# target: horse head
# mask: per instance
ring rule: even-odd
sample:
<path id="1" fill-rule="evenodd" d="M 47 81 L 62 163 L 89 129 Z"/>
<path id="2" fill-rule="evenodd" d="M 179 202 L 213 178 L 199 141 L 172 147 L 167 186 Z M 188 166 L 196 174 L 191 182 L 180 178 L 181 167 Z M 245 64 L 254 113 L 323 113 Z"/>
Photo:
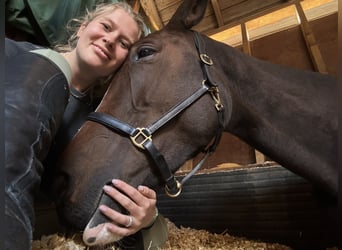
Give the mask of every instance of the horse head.
<path id="1" fill-rule="evenodd" d="M 84 235 L 85 242 L 90 245 L 106 243 L 119 240 L 121 237 L 103 232 L 97 234 L 98 228 L 108 220 L 98 210 L 99 204 L 105 204 L 122 212 L 122 208 L 103 193 L 102 188 L 114 178 L 120 179 L 136 187 L 141 184 L 153 187 L 166 184 L 166 191 L 172 196 L 179 195 L 182 185 L 172 174 L 186 161 L 202 151 L 209 152 L 217 145 L 221 131 L 231 132 L 276 161 L 333 193 L 337 191 L 336 154 L 337 137 L 336 80 L 330 77 L 311 72 L 304 72 L 275 65 L 252 58 L 235 49 L 192 31 L 192 27 L 200 22 L 206 10 L 207 0 L 185 0 L 178 9 L 166 27 L 143 38 L 132 47 L 127 59 L 115 76 L 96 112 L 92 113 L 67 148 L 57 165 L 56 178 L 52 186 L 57 198 L 56 202 L 60 216 L 64 222 L 75 228 L 82 229 L 86 228 Z"/>

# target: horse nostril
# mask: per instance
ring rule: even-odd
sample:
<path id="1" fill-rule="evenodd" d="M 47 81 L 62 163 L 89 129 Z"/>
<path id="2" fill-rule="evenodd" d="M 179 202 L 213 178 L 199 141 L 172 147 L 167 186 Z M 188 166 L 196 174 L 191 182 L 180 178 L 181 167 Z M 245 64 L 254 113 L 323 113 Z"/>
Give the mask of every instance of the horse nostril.
<path id="1" fill-rule="evenodd" d="M 87 243 L 91 244 L 95 242 L 96 241 L 96 237 L 91 237 L 87 239 Z"/>

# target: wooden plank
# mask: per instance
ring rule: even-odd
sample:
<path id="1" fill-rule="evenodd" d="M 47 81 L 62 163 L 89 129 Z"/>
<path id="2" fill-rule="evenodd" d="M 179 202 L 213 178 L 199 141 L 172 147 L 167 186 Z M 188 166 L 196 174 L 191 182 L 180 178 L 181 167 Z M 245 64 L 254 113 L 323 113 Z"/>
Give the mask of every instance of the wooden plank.
<path id="1" fill-rule="evenodd" d="M 140 9 L 140 5 L 141 7 L 140 2 L 139 0 L 135 0 L 134 4 L 133 5 L 133 10 L 137 13 L 139 13 Z"/>
<path id="2" fill-rule="evenodd" d="M 257 164 L 261 164 L 265 162 L 266 160 L 266 156 L 264 154 L 257 150 L 255 150 L 255 154 L 256 162 Z"/>
<path id="3" fill-rule="evenodd" d="M 242 44 L 243 52 L 248 55 L 249 55 L 253 54 L 251 52 L 250 44 L 248 36 L 248 32 L 246 27 L 246 23 L 242 23 L 241 25 L 242 39 Z"/>
<path id="4" fill-rule="evenodd" d="M 290 2 L 292 2 L 295 0 L 290 0 L 285 2 L 280 0 L 249 0 L 245 1 L 239 0 L 230 1 L 212 0 L 212 4 L 208 5 L 205 15 L 203 19 L 200 24 L 195 27 L 195 30 L 205 33 L 213 29 L 217 28 L 216 24 L 217 22 L 219 27 L 225 24 L 227 24 L 235 20 L 241 20 L 253 14 L 254 18 L 256 13 L 262 12 L 260 13 L 266 14 L 269 9 L 273 11 L 281 6 L 288 6 Z M 178 0 L 173 1 L 155 1 L 161 19 L 164 25 L 166 25 L 182 1 Z"/>
<path id="5" fill-rule="evenodd" d="M 140 3 L 145 12 L 149 19 L 153 29 L 155 30 L 159 30 L 164 27 L 164 25 L 159 15 L 159 13 L 154 0 L 140 0 Z"/>
<path id="6" fill-rule="evenodd" d="M 219 5 L 218 0 L 211 0 L 212 7 L 213 7 L 216 19 L 219 27 L 224 25 L 224 23 L 221 12 L 221 9 Z"/>
<path id="7" fill-rule="evenodd" d="M 294 3 L 294 0 L 291 0 L 284 2 L 273 5 L 268 8 L 263 10 L 257 11 L 246 16 L 236 17 L 235 19 L 230 21 L 229 23 L 225 20 L 223 21 L 227 24 L 216 29 L 207 29 L 204 33 L 209 36 L 219 32 L 221 32 L 225 30 L 240 24 L 264 15 L 268 14 L 272 12 L 288 6 Z M 227 15 L 223 12 L 223 16 Z"/>
<path id="8" fill-rule="evenodd" d="M 339 48 L 338 33 L 339 22 L 338 21 L 338 13 L 334 13 L 329 16 L 324 17 L 310 22 L 312 28 L 325 63 L 327 70 L 330 74 L 336 75 L 339 62 L 340 62 L 342 57 L 338 55 Z"/>
<path id="9" fill-rule="evenodd" d="M 167 1 L 159 1 L 157 0 L 156 4 L 159 11 L 160 18 L 161 18 L 164 24 L 164 25 L 168 23 L 171 18 L 182 2 L 181 0 Z"/>
<path id="10" fill-rule="evenodd" d="M 202 20 L 200 23 L 193 27 L 193 29 L 199 32 L 204 33 L 209 29 L 209 30 L 218 28 L 215 15 L 213 14 L 208 16 L 203 19 Z"/>
<path id="11" fill-rule="evenodd" d="M 163 11 L 167 9 L 172 9 L 170 10 L 173 14 L 175 11 L 180 5 L 183 1 L 184 0 L 161 0 L 163 1 L 157 0 L 156 2 L 157 8 L 161 11 Z"/>
<path id="12" fill-rule="evenodd" d="M 306 48 L 305 42 L 303 38 L 301 29 L 299 25 L 298 25 L 287 30 L 281 32 L 277 32 L 252 41 L 251 40 L 252 56 L 265 61 L 269 61 L 269 62 L 303 70 L 315 71 L 308 51 Z"/>
<path id="13" fill-rule="evenodd" d="M 250 42 L 261 37 L 292 28 L 292 27 L 299 26 L 299 21 L 297 15 L 295 4 L 291 4 L 291 5 L 270 13 L 254 19 L 247 22 L 247 26 L 249 38 Z M 306 10 L 305 7 L 307 5 L 301 5 L 305 11 L 306 17 L 310 23 L 314 20 L 319 19 L 325 16 L 330 16 L 337 11 L 336 1 L 334 1 L 315 7 Z M 236 36 L 229 31 L 233 29 L 231 28 L 224 31 L 217 33 L 213 35 L 216 40 L 225 42 L 229 44 L 242 44 L 242 40 L 240 36 Z M 322 55 L 323 53 L 322 48 L 320 44 L 320 40 L 326 37 L 316 33 L 314 24 L 311 24 L 313 31 L 315 35 L 320 48 Z M 326 64 L 331 60 L 324 59 Z M 240 25 L 236 25 L 235 27 L 240 27 Z M 326 65 L 329 72 L 329 67 Z M 300 3 L 306 3 L 305 1 Z"/>
<path id="14" fill-rule="evenodd" d="M 306 1 L 305 2 L 301 2 L 302 7 L 305 11 L 305 15 L 308 21 L 311 21 L 315 19 L 323 18 L 323 17 L 331 15 L 338 12 L 338 1 L 336 0 L 331 1 L 333 2 L 328 2 L 323 4 L 318 7 L 314 6 L 316 7 L 306 6 L 308 5 Z"/>
<path id="15" fill-rule="evenodd" d="M 181 166 L 181 167 L 178 171 L 177 169 L 177 173 L 188 172 L 190 172 L 193 168 L 193 160 L 191 159 L 187 161 Z"/>
<path id="16" fill-rule="evenodd" d="M 252 1 L 248 1 L 242 2 L 235 6 L 233 6 L 229 8 L 222 8 L 221 13 L 222 11 L 222 15 L 224 18 L 224 23 L 228 23 L 250 17 L 252 15 L 254 15 L 260 12 L 266 11 L 272 8 L 286 4 L 282 1 L 276 0 L 254 0 Z"/>
<path id="17" fill-rule="evenodd" d="M 316 71 L 327 74 L 328 72 L 326 66 L 319 48 L 315 37 L 310 25 L 310 24 L 307 19 L 300 3 L 296 2 L 295 4 L 298 16 L 300 20 L 300 24 L 302 31 L 306 44 L 308 50 L 312 60 L 312 62 Z"/>

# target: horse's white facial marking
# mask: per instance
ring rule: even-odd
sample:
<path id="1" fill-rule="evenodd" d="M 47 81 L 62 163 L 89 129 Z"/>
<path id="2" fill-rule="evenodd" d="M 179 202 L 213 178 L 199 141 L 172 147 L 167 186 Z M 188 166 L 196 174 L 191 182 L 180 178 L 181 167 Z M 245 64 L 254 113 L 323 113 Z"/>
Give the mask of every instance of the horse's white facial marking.
<path id="1" fill-rule="evenodd" d="M 123 237 L 118 235 L 111 233 L 113 232 L 108 231 L 106 223 L 100 224 L 98 226 L 90 228 L 89 225 L 92 222 L 90 221 L 86 227 L 83 233 L 83 240 L 86 245 L 90 246 L 101 245 L 105 245 L 119 240 Z"/>

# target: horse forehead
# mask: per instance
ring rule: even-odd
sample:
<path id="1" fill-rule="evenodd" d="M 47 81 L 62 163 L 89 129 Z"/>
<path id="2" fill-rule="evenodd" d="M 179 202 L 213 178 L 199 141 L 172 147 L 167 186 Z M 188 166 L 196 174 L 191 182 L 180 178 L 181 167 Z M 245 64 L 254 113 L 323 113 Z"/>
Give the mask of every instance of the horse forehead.
<path id="1" fill-rule="evenodd" d="M 187 51 L 190 49 L 195 48 L 194 39 L 193 41 L 193 36 L 189 36 L 190 33 L 188 32 L 167 32 L 167 30 L 165 30 L 164 35 L 164 43 L 170 47 L 180 51 L 185 50 L 183 51 Z"/>
<path id="2" fill-rule="evenodd" d="M 139 47 L 141 44 L 150 43 L 155 46 L 161 51 L 163 51 L 173 49 L 178 51 L 185 50 L 189 49 L 189 46 L 192 46 L 193 42 L 191 34 L 193 32 L 174 30 L 165 29 L 163 30 L 152 33 L 138 42 L 138 43 L 135 45 Z"/>
<path id="3" fill-rule="evenodd" d="M 162 52 L 162 58 L 167 60 L 169 69 L 174 68 L 182 68 L 183 70 L 188 69 L 192 66 L 197 53 L 194 41 L 191 36 L 187 36 L 186 33 L 179 32 L 165 32 L 165 34 L 163 37 L 163 44 L 161 54 Z M 167 69 L 163 69 L 167 71 Z M 186 65 L 186 67 L 183 66 Z"/>

